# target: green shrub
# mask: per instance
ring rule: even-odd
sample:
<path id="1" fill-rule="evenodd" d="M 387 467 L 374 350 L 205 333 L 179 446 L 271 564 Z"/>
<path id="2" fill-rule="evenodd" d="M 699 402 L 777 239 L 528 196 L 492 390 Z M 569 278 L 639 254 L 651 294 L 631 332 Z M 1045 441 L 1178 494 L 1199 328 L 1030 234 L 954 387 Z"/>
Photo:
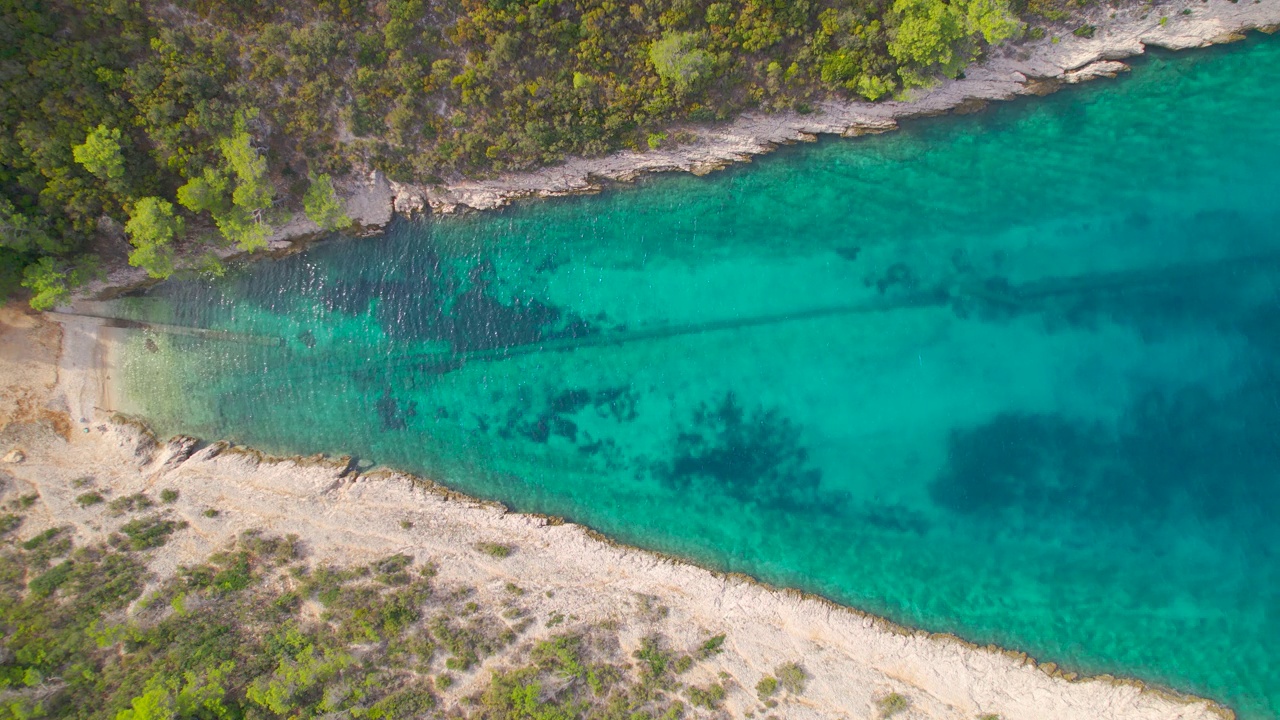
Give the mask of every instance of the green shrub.
<path id="1" fill-rule="evenodd" d="M 77 503 L 80 507 L 85 508 L 104 502 L 104 497 L 98 492 L 92 491 L 78 495 L 75 499 Z"/>
<path id="2" fill-rule="evenodd" d="M 70 560 L 65 560 L 32 580 L 27 587 L 38 597 L 46 597 L 50 595 L 70 579 L 75 568 L 74 564 Z"/>
<path id="3" fill-rule="evenodd" d="M 692 705 L 710 710 L 718 709 L 719 703 L 726 697 L 727 692 L 724 686 L 720 684 L 714 683 L 704 689 L 692 685 L 688 690 L 687 695 Z"/>
<path id="4" fill-rule="evenodd" d="M 512 554 L 513 550 L 511 546 L 496 543 L 486 542 L 476 543 L 475 547 L 478 551 L 495 558 L 502 559 L 508 557 Z"/>
<path id="5" fill-rule="evenodd" d="M 757 695 L 761 701 L 765 701 L 776 693 L 779 687 L 779 682 L 774 676 L 764 676 L 756 685 Z"/>
<path id="6" fill-rule="evenodd" d="M 532 661 L 542 669 L 550 671 L 562 678 L 583 678 L 589 673 L 583 659 L 583 638 L 578 635 L 557 635 L 534 646 L 531 656 Z"/>
<path id="7" fill-rule="evenodd" d="M 122 178 L 125 173 L 124 159 L 120 144 L 121 132 L 118 128 L 109 128 L 100 124 L 90 132 L 83 143 L 72 147 L 74 160 L 94 175 L 103 180 L 116 180 Z"/>
<path id="8" fill-rule="evenodd" d="M 141 511 L 153 507 L 154 503 L 143 493 L 135 493 L 130 495 L 114 499 L 108 503 L 108 511 L 111 516 L 119 516 L 129 512 Z"/>
<path id="9" fill-rule="evenodd" d="M 208 586 L 220 592 L 229 593 L 241 591 L 251 586 L 255 579 L 250 562 L 250 557 L 247 552 L 241 551 L 228 556 L 224 556 L 220 568 L 210 577 Z"/>
<path id="10" fill-rule="evenodd" d="M 377 581 L 387 585 L 399 586 L 408 584 L 411 578 L 407 570 L 414 558 L 404 554 L 396 554 L 383 559 L 373 564 L 372 569 L 376 573 L 375 577 Z"/>
<path id="11" fill-rule="evenodd" d="M 673 662 L 671 654 L 661 649 L 658 637 L 652 635 L 642 639 L 640 648 L 633 652 L 633 656 L 642 662 L 642 671 L 652 678 L 661 678 Z"/>
<path id="12" fill-rule="evenodd" d="M 120 530 L 127 539 L 126 549 L 137 551 L 155 548 L 163 546 L 171 534 L 186 524 L 165 519 L 155 514 L 142 518 L 137 518 L 121 526 Z"/>
<path id="13" fill-rule="evenodd" d="M 163 503 L 170 504 L 176 502 L 179 497 L 179 491 L 169 488 L 167 488 L 161 491 L 160 498 Z"/>
<path id="14" fill-rule="evenodd" d="M 1078 37 L 1087 38 L 1093 38 L 1097 30 L 1096 26 L 1087 24 L 1079 27 L 1072 31 L 1072 34 Z"/>
<path id="15" fill-rule="evenodd" d="M 436 705 L 436 697 L 431 693 L 430 684 L 426 682 L 416 682 L 383 698 L 369 707 L 367 717 L 371 720 L 411 720 L 423 717 Z"/>
<path id="16" fill-rule="evenodd" d="M 0 535 L 4 535 L 18 528 L 24 521 L 23 517 L 15 514 L 7 513 L 0 516 Z"/>
<path id="17" fill-rule="evenodd" d="M 143 269 L 153 278 L 166 278 L 174 272 L 173 256 L 169 245 L 175 237 L 181 235 L 185 227 L 183 219 L 175 213 L 173 204 L 159 197 L 145 197 L 136 202 L 124 229 L 135 249 L 129 254 L 129 264 Z"/>
<path id="18" fill-rule="evenodd" d="M 781 665 L 775 668 L 775 675 L 782 688 L 793 694 L 802 694 L 807 681 L 807 674 L 799 664 L 793 662 Z"/>
<path id="19" fill-rule="evenodd" d="M 701 645 L 698 652 L 698 658 L 705 659 L 720 654 L 723 650 L 723 645 L 726 639 L 726 634 L 719 634 L 710 638 Z"/>
<path id="20" fill-rule="evenodd" d="M 444 615 L 439 615 L 431 621 L 429 628 L 432 635 L 450 655 L 446 660 L 446 667 L 451 670 L 468 670 L 481 659 L 504 647 L 515 638 L 514 633 L 507 631 L 494 634 L 494 630 L 480 619 L 474 620 L 468 625 L 461 624 Z"/>
<path id="21" fill-rule="evenodd" d="M 876 701 L 877 707 L 879 708 L 882 718 L 888 718 L 903 712 L 909 708 L 910 703 L 908 698 L 896 692 L 892 692 Z"/>
<path id="22" fill-rule="evenodd" d="M 354 223 L 345 211 L 345 206 L 338 198 L 329 175 L 323 173 L 312 178 L 310 185 L 303 198 L 303 204 L 306 215 L 324 230 L 329 231 L 346 229 Z"/>
<path id="23" fill-rule="evenodd" d="M 25 267 L 21 285 L 31 291 L 32 295 L 30 302 L 32 308 L 38 310 L 48 310 L 66 303 L 70 296 L 70 289 L 73 284 L 70 271 L 66 263 L 56 260 L 52 257 L 44 257 Z"/>
<path id="24" fill-rule="evenodd" d="M 61 534 L 66 529 L 61 527 L 53 527 L 42 532 L 22 543 L 22 548 L 29 551 L 35 550 Z"/>
<path id="25" fill-rule="evenodd" d="M 710 79 L 714 61 L 710 53 L 703 49 L 705 38 L 701 33 L 668 31 L 661 38 L 650 45 L 648 56 L 660 78 L 680 92 L 688 92 Z"/>

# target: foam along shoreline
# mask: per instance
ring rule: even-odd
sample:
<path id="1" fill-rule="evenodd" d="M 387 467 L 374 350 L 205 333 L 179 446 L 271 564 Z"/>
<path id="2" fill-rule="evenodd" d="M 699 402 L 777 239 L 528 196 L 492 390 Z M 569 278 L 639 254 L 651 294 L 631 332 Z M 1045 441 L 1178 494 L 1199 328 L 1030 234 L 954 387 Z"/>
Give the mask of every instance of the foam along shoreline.
<path id="1" fill-rule="evenodd" d="M 738 718 L 758 706 L 753 685 L 781 662 L 800 662 L 811 676 L 806 692 L 782 708 L 789 718 L 875 717 L 877 700 L 895 692 L 909 699 L 912 718 L 968 720 L 984 715 L 1052 720 L 1207 720 L 1234 717 L 1231 711 L 1213 702 L 1110 676 L 1080 678 L 1018 653 L 906 628 L 817 597 L 699 568 L 681 560 L 615 543 L 583 527 L 549 518 L 510 512 L 497 503 L 479 501 L 398 472 L 352 473 L 348 459 L 275 458 L 224 443 L 205 445 L 187 437 L 158 444 L 143 427 L 109 412 L 115 350 L 125 329 L 102 327 L 88 318 L 64 318 L 60 345 L 25 372 L 0 354 L 0 376 L 19 378 L 40 397 L 41 411 L 64 421 L 10 425 L 3 453 L 18 448 L 26 458 L 3 469 L 41 493 L 35 519 L 21 528 L 24 536 L 53 525 L 72 524 L 81 540 L 99 538 L 112 530 L 97 512 L 77 506 L 71 480 L 88 474 L 119 495 L 168 487 L 181 490 L 173 511 L 191 527 L 173 539 L 151 567 L 159 577 L 198 560 L 249 528 L 301 536 L 313 562 L 346 565 L 400 552 L 440 563 L 443 580 L 477 588 L 482 600 L 500 602 L 508 582 L 533 590 L 539 615 L 558 613 L 588 624 L 615 622 L 628 654 L 648 634 L 659 631 L 677 642 L 698 643 L 710 633 L 727 633 L 726 651 L 708 664 L 709 679 L 724 671 L 732 678 L 725 708 Z M 504 666 L 503 655 L 490 658 L 444 695 L 446 706 L 480 689 L 491 670 Z M 513 557 L 501 562 L 472 550 L 480 542 L 499 542 L 516 548 Z M 556 632 L 538 624 L 522 640 L 538 640 Z M 645 615 L 649 605 L 670 608 L 661 618 Z M 214 519 L 202 514 L 210 506 L 221 511 Z"/>

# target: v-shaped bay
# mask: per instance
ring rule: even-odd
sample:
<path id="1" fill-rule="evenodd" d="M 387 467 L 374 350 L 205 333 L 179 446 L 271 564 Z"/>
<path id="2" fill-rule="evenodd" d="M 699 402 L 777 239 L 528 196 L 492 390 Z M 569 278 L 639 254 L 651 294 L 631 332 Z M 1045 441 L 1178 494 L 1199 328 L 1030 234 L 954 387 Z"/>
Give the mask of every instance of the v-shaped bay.
<path id="1" fill-rule="evenodd" d="M 148 321 L 241 333 L 220 339 L 171 332 L 137 333 L 123 351 L 122 405 L 167 431 L 228 438 L 280 453 L 340 452 L 418 472 L 522 509 L 565 515 L 633 543 L 815 591 L 907 623 L 1019 649 L 1090 672 L 1131 674 L 1230 702 L 1247 719 L 1280 714 L 1280 661 L 1266 639 L 1280 637 L 1280 352 L 1280 102 L 1272 90 L 1280 43 L 1260 39 L 1226 49 L 1146 60 L 1131 77 L 969 117 L 920 122 L 887 137 L 806 147 L 707 178 L 667 177 L 634 189 L 457 219 L 397 224 L 379 239 L 333 242 L 212 281 L 176 281 L 115 304 L 112 311 Z"/>

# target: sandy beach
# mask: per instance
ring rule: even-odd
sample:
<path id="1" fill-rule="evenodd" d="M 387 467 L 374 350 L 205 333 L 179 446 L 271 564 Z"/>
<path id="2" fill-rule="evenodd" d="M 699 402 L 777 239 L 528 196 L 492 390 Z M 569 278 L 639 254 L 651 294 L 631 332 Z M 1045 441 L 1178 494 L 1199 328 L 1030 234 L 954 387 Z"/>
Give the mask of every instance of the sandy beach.
<path id="1" fill-rule="evenodd" d="M 0 452 L 5 494 L 39 492 L 40 498 L 19 533 L 26 538 L 54 525 L 72 525 L 79 543 L 101 539 L 125 519 L 106 516 L 100 506 L 79 508 L 72 480 L 88 477 L 111 497 L 171 488 L 181 493 L 168 512 L 190 524 L 156 555 L 151 567 L 156 584 L 185 563 L 195 563 L 248 529 L 299 536 L 312 564 L 350 565 L 398 552 L 438 564 L 442 583 L 474 588 L 482 604 L 500 605 L 509 582 L 526 589 L 521 608 L 537 619 L 565 617 L 556 630 L 605 625 L 614 628 L 627 655 L 645 636 L 658 631 L 678 644 L 695 645 L 711 634 L 726 634 L 725 651 L 692 671 L 691 683 L 719 677 L 729 691 L 721 711 L 733 717 L 768 714 L 752 688 L 780 663 L 798 662 L 811 677 L 805 691 L 769 711 L 789 718 L 877 718 L 877 701 L 894 692 L 908 699 L 910 709 L 895 717 L 970 720 L 977 717 L 1102 720 L 1231 718 L 1230 711 L 1213 703 L 1111 677 L 1079 678 L 1010 651 L 968 644 L 954 637 L 916 632 L 818 598 L 711 572 L 680 561 L 612 543 L 579 526 L 542 517 L 511 513 L 501 506 L 461 496 L 431 482 L 392 472 L 348 473 L 346 459 L 271 459 L 251 450 L 186 438 L 157 441 L 140 425 L 108 413 L 115 337 L 130 330 L 103 328 L 89 319 L 66 318 L 61 327 L 48 318 L 6 307 L 0 316 Z M 447 707 L 479 689 L 493 671 L 513 662 L 506 650 L 466 673 L 442 696 Z M 508 558 L 495 558 L 476 550 L 479 543 L 501 543 L 514 549 Z M 520 638 L 530 643 L 553 634 L 550 623 L 536 622 Z"/>

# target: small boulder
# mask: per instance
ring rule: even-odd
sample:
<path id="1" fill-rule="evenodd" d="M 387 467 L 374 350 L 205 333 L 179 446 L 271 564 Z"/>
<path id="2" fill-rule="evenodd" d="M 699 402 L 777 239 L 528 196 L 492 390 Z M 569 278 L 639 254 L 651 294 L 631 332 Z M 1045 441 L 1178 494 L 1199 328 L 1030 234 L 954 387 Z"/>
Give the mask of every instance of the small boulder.
<path id="1" fill-rule="evenodd" d="M 0 458 L 0 462 L 11 464 L 15 464 L 22 463 L 26 458 L 25 453 L 19 449 L 13 449 L 2 458 Z"/>

